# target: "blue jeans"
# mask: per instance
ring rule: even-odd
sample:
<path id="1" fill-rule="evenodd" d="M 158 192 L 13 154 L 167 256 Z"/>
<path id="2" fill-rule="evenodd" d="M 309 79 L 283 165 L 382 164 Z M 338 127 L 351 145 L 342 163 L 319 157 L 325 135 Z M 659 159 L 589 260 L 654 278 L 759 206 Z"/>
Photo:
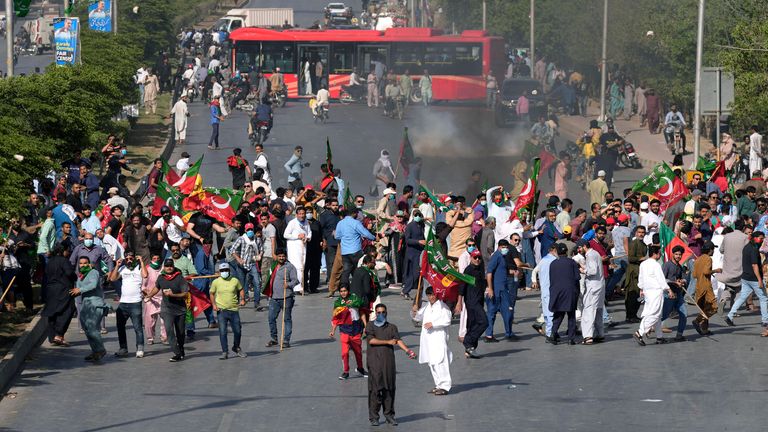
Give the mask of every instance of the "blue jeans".
<path id="1" fill-rule="evenodd" d="M 676 299 L 664 298 L 664 300 L 661 320 L 662 322 L 668 318 L 673 310 L 677 310 L 678 312 L 677 334 L 682 335 L 687 324 L 687 310 L 686 303 L 684 299 L 684 294 L 682 290 L 672 290 L 676 296 Z"/>
<path id="2" fill-rule="evenodd" d="M 261 278 L 259 272 L 259 266 L 254 263 L 249 271 L 245 272 L 244 277 L 245 282 L 243 285 L 246 295 L 246 297 L 249 290 L 249 286 L 252 287 L 253 291 L 254 307 L 257 307 L 261 297 Z"/>
<path id="3" fill-rule="evenodd" d="M 517 298 L 517 294 L 519 282 L 516 278 L 509 277 L 507 280 L 507 288 L 509 299 L 509 324 L 510 334 L 513 334 L 512 329 L 514 319 L 516 302 Z"/>
<path id="4" fill-rule="evenodd" d="M 741 282 L 741 290 L 739 295 L 728 314 L 728 318 L 733 319 L 735 314 L 738 310 L 746 301 L 750 293 L 754 292 L 754 293 L 759 299 L 761 315 L 761 321 L 764 326 L 768 326 L 768 299 L 763 288 L 759 286 L 757 281 L 749 281 L 742 279 Z"/>
<path id="5" fill-rule="evenodd" d="M 219 335 L 222 352 L 228 352 L 228 348 L 227 325 L 230 324 L 234 335 L 234 340 L 232 348 L 232 351 L 236 352 L 240 349 L 241 335 L 241 324 L 239 312 L 219 309 L 218 313 L 219 327 Z"/>
<path id="6" fill-rule="evenodd" d="M 511 327 L 512 319 L 511 317 L 512 313 L 510 309 L 510 292 L 506 289 L 502 289 L 498 291 L 495 291 L 493 299 L 485 298 L 488 324 L 485 334 L 488 338 L 493 337 L 493 332 L 495 320 L 497 312 L 500 312 L 503 320 L 505 331 L 505 336 L 511 336 L 512 332 Z"/>
<path id="7" fill-rule="evenodd" d="M 619 268 L 615 270 L 613 274 L 609 280 L 606 286 L 605 295 L 607 297 L 611 296 L 614 292 L 615 288 L 619 283 L 622 279 L 626 271 L 628 264 L 626 260 L 622 259 L 623 260 L 618 260 Z"/>
<path id="8" fill-rule="evenodd" d="M 127 344 L 126 325 L 129 318 L 135 331 L 136 343 L 136 349 L 143 351 L 144 341 L 144 336 L 142 316 L 142 302 L 136 303 L 119 303 L 116 312 L 116 321 L 119 345 L 120 350 L 127 350 Z"/>
<path id="9" fill-rule="evenodd" d="M 269 306 L 268 317 L 271 340 L 278 341 L 278 333 L 277 318 L 283 307 L 283 299 L 276 299 L 272 298 L 269 302 Z M 287 343 L 290 342 L 290 338 L 292 333 L 292 319 L 291 315 L 295 297 L 291 296 L 285 299 L 284 321 L 285 323 L 285 332 L 283 341 Z"/>

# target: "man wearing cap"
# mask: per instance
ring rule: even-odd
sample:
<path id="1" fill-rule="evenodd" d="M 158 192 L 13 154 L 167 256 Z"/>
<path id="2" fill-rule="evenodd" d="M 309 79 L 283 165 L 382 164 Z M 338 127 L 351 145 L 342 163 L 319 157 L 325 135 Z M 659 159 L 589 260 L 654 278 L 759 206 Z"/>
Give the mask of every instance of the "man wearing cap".
<path id="1" fill-rule="evenodd" d="M 507 288 L 508 269 L 505 257 L 509 253 L 510 245 L 507 240 L 503 239 L 498 242 L 498 248 L 492 255 L 486 267 L 486 278 L 487 286 L 485 296 L 485 300 L 487 308 L 487 313 L 488 326 L 486 330 L 484 342 L 499 342 L 493 334 L 496 315 L 500 311 L 503 320 L 506 338 L 510 339 L 514 338 L 511 328 L 511 311 L 510 294 Z"/>
<path id="2" fill-rule="evenodd" d="M 475 248 L 469 253 L 470 257 L 470 262 L 463 272 L 468 275 L 474 277 L 475 285 L 462 284 L 459 289 L 459 300 L 456 307 L 457 311 L 461 312 L 462 304 L 465 308 L 466 316 L 466 332 L 462 342 L 465 348 L 465 355 L 469 358 L 479 358 L 476 352 L 479 340 L 488 325 L 488 322 L 484 308 L 484 297 L 489 293 L 487 289 L 487 282 L 482 261 L 482 252 Z"/>
<path id="3" fill-rule="evenodd" d="M 603 312 L 605 297 L 605 284 L 602 259 L 598 252 L 593 249 L 588 241 L 581 239 L 576 243 L 580 253 L 585 256 L 585 268 L 584 272 L 585 280 L 585 287 L 582 301 L 583 305 L 581 320 L 581 328 L 584 339 L 582 343 L 586 345 L 590 345 L 596 342 L 602 342 L 604 338 L 603 316 Z"/>
<path id="4" fill-rule="evenodd" d="M 606 173 L 603 169 L 597 172 L 597 178 L 594 179 L 588 184 L 587 189 L 590 195 L 590 203 L 601 203 L 603 199 L 604 195 L 609 189 L 607 184 L 605 180 Z"/>
<path id="5" fill-rule="evenodd" d="M 257 228 L 251 223 L 246 223 L 244 227 L 244 233 L 234 243 L 230 249 L 229 252 L 233 266 L 230 269 L 238 280 L 243 290 L 244 298 L 247 299 L 250 286 L 253 290 L 254 308 L 261 310 L 259 305 L 261 294 L 261 281 L 259 273 L 259 262 L 262 258 L 264 254 L 264 244 L 261 236 L 256 234 L 261 231 L 261 227 Z"/>
<path id="6" fill-rule="evenodd" d="M 376 211 L 376 217 L 383 219 L 392 219 L 394 215 L 396 208 L 395 200 L 397 192 L 394 188 L 387 187 L 382 193 L 382 198 L 379 200 Z"/>
<path id="7" fill-rule="evenodd" d="M 245 300 L 242 286 L 238 280 L 231 276 L 229 263 L 221 263 L 219 266 L 219 274 L 221 275 L 212 282 L 209 293 L 211 303 L 214 311 L 217 312 L 219 323 L 219 334 L 222 353 L 218 359 L 225 360 L 228 358 L 228 348 L 227 325 L 229 323 L 232 329 L 234 336 L 234 340 L 232 350 L 237 356 L 243 358 L 247 357 L 246 353 L 240 348 L 241 336 L 241 324 L 238 306 L 245 306 Z"/>
<path id="8" fill-rule="evenodd" d="M 576 243 L 573 241 L 571 236 L 572 232 L 570 225 L 566 225 L 564 229 L 563 228 L 563 233 L 564 237 L 560 240 L 558 242 L 566 245 L 569 255 L 576 247 Z"/>
<path id="9" fill-rule="evenodd" d="M 108 189 L 108 193 L 109 197 L 107 201 L 108 205 L 113 208 L 119 205 L 125 209 L 129 209 L 129 204 L 126 199 L 119 195 L 119 191 L 117 187 L 112 187 Z"/>
<path id="10" fill-rule="evenodd" d="M 578 264 L 572 259 L 567 256 L 567 247 L 563 244 L 557 244 L 557 253 L 559 257 L 553 261 L 549 267 L 550 286 L 549 291 L 549 309 L 553 314 L 553 325 L 549 343 L 557 344 L 559 340 L 558 330 L 566 314 L 568 318 L 568 326 L 567 335 L 570 345 L 575 345 L 576 329 L 576 312 L 580 291 L 580 272 Z"/>
<path id="11" fill-rule="evenodd" d="M 160 213 L 161 217 L 156 221 L 152 228 L 153 235 L 155 235 L 158 231 L 162 233 L 168 247 L 172 243 L 177 243 L 181 242 L 182 236 L 185 231 L 185 224 L 179 216 L 172 216 L 169 206 L 161 206 Z"/>

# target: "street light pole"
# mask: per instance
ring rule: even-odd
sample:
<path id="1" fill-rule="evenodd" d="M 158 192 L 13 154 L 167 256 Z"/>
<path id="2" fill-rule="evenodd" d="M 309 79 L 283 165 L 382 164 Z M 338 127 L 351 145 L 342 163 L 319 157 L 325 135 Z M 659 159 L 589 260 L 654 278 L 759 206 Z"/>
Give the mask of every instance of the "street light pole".
<path id="1" fill-rule="evenodd" d="M 13 76 L 14 70 L 13 58 L 14 38 L 14 10 L 12 0 L 5 0 L 6 20 L 6 65 L 7 75 L 9 78 Z"/>
<path id="2" fill-rule="evenodd" d="M 607 21 L 608 9 L 608 0 L 604 0 L 603 17 L 602 45 L 601 64 L 601 78 L 600 101 L 600 115 L 599 120 L 605 120 L 606 116 L 606 96 L 607 74 L 607 27 L 608 19 Z"/>
<path id="3" fill-rule="evenodd" d="M 486 4 L 486 0 L 483 0 L 482 5 L 482 29 L 485 30 L 486 30 L 486 10 L 487 12 Z"/>
<path id="4" fill-rule="evenodd" d="M 533 80 L 534 76 L 535 58 L 535 0 L 530 0 L 530 51 L 529 55 L 530 67 L 530 76 Z"/>
<path id="5" fill-rule="evenodd" d="M 704 20 L 705 0 L 699 0 L 698 17 L 696 60 L 695 89 L 694 120 L 693 118 L 694 138 L 694 155 L 691 167 L 695 167 L 700 153 L 701 116 L 701 99 L 700 101 L 701 85 L 702 57 L 703 49 L 703 28 Z M 721 96 L 718 93 L 718 98 Z M 719 122 L 719 118 L 716 120 Z"/>

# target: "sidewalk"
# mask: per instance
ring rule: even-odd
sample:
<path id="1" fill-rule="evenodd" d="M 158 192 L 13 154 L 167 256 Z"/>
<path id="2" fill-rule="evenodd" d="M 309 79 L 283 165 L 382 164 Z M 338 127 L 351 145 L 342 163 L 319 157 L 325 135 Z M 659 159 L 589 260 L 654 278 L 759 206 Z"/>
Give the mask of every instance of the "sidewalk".
<path id="1" fill-rule="evenodd" d="M 616 129 L 628 142 L 632 143 L 645 170 L 649 170 L 664 160 L 671 165 L 672 157 L 666 146 L 663 134 L 651 135 L 646 126 L 640 127 L 640 121 L 639 116 L 635 115 L 630 120 L 618 119 L 614 122 Z M 561 136 L 569 140 L 576 141 L 588 127 L 591 120 L 599 118 L 599 102 L 591 100 L 588 110 L 588 116 L 559 116 Z M 686 130 L 686 149 L 689 153 L 683 156 L 683 167 L 689 167 L 693 162 L 693 130 Z M 701 153 L 714 152 L 715 148 L 711 141 L 701 136 Z"/>

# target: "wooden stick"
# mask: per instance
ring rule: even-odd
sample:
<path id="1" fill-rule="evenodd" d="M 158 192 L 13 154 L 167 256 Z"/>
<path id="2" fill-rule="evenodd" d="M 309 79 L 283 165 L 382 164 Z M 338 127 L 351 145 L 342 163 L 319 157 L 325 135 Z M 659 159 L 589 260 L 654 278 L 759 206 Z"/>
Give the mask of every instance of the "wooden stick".
<path id="1" fill-rule="evenodd" d="M 287 272 L 288 271 L 284 270 L 284 285 L 283 289 L 284 293 L 283 299 L 282 318 L 281 332 L 280 341 L 280 347 L 279 351 L 282 352 L 283 350 L 283 345 L 285 330 L 286 299 L 287 287 Z"/>
<path id="2" fill-rule="evenodd" d="M 420 308 L 421 298 L 421 286 L 423 277 L 421 275 L 421 270 L 420 270 L 418 282 L 417 287 L 417 291 L 416 295 L 415 302 L 414 304 L 418 305 Z"/>
<path id="3" fill-rule="evenodd" d="M 221 275 L 218 273 L 212 275 L 192 276 L 187 279 L 189 280 L 206 279 L 217 278 Z"/>
<path id="4" fill-rule="evenodd" d="M 2 297 L 0 297 L 0 304 L 2 304 L 2 303 L 10 289 L 14 282 L 16 278 L 16 275 L 14 275 L 6 289 L 4 291 L 2 295 Z"/>

